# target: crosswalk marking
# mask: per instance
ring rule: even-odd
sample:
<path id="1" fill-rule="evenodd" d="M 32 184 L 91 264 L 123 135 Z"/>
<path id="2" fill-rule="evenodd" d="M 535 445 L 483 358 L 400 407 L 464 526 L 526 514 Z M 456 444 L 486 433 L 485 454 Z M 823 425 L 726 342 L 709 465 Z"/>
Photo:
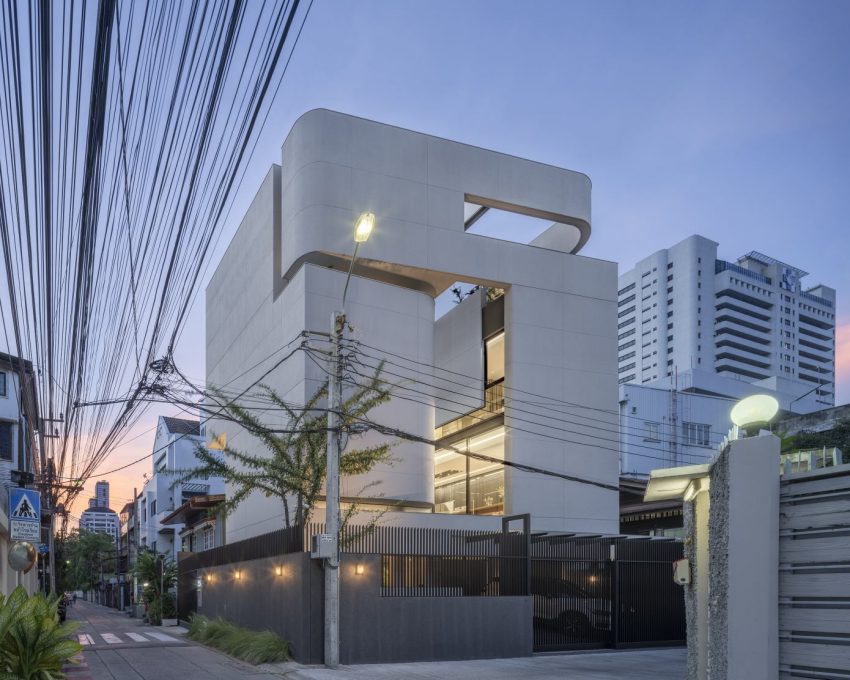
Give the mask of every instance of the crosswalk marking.
<path id="1" fill-rule="evenodd" d="M 89 646 L 94 644 L 94 642 L 90 635 L 86 634 L 78 634 L 78 638 L 79 644 L 85 646 Z"/>
<path id="2" fill-rule="evenodd" d="M 143 635 L 136 633 L 129 632 L 131 633 L 126 633 L 127 636 L 132 640 L 138 642 L 147 642 L 148 640 Z"/>
<path id="3" fill-rule="evenodd" d="M 111 644 L 119 644 L 122 642 L 121 638 L 114 634 L 110 633 L 99 633 L 106 643 Z"/>
<path id="4" fill-rule="evenodd" d="M 156 632 L 147 632 L 147 635 L 158 640 L 166 642 L 176 642 L 178 641 L 174 638 L 165 634 Z"/>

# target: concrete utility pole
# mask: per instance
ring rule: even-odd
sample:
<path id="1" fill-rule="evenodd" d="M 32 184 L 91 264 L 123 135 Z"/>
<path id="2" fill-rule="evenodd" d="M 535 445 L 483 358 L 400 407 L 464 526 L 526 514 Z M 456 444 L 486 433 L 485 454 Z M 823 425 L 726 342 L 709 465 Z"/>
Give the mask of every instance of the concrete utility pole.
<path id="1" fill-rule="evenodd" d="M 344 311 L 334 311 L 331 316 L 331 341 L 330 374 L 328 392 L 328 413 L 326 495 L 326 534 L 332 537 L 331 557 L 325 560 L 324 657 L 325 665 L 332 668 L 339 665 L 339 613 L 340 521 L 340 479 L 339 470 L 341 450 L 343 354 L 340 348 L 346 322 Z M 355 224 L 354 234 L 355 246 L 343 291 L 341 309 L 344 310 L 348 288 L 360 244 L 367 241 L 375 224 L 375 215 L 367 212 L 360 215 Z"/>
<path id="2" fill-rule="evenodd" d="M 341 342 L 345 320 L 343 312 L 336 311 L 331 314 L 331 375 L 329 380 L 328 397 L 327 469 L 326 482 L 326 533 L 333 537 L 332 556 L 325 562 L 324 660 L 327 667 L 336 667 L 339 662 L 339 574 L 340 492 L 339 477 L 341 408 L 342 402 L 342 363 Z"/>

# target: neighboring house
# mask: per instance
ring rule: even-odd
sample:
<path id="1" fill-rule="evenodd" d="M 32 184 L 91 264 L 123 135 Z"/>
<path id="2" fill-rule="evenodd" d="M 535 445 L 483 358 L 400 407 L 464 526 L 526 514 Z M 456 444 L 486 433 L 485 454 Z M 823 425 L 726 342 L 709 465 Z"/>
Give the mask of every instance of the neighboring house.
<path id="1" fill-rule="evenodd" d="M 800 282 L 808 273 L 753 250 L 733 263 L 717 258 L 718 243 L 697 235 L 650 255 L 619 276 L 618 303 L 618 374 L 620 383 L 649 383 L 667 378 L 675 380 L 676 374 L 693 368 L 752 383 L 768 381 L 767 387 L 780 393 L 780 401 L 794 401 L 793 411 L 804 413 L 835 405 L 835 290 L 823 285 L 803 287 Z"/>
<path id="2" fill-rule="evenodd" d="M 393 465 L 379 465 L 368 474 L 342 482 L 344 501 L 396 510 L 391 521 L 399 523 L 496 528 L 499 516 L 530 513 L 535 530 L 617 533 L 618 527 L 617 399 L 616 348 L 616 264 L 577 255 L 590 235 L 590 180 L 583 174 L 326 110 L 314 110 L 298 119 L 284 142 L 281 166 L 273 165 L 207 287 L 207 383 L 237 393 L 261 379 L 287 401 L 303 404 L 325 380 L 324 359 L 297 353 L 275 370 L 269 371 L 304 330 L 327 334 L 332 311 L 339 308 L 354 245 L 352 224 L 367 210 L 377 216 L 373 235 L 360 248 L 345 306 L 351 339 L 359 341 L 366 372 L 386 357 L 398 393 L 369 417 L 425 441 L 402 440 L 393 450 Z M 281 502 L 256 492 L 228 516 L 228 542 L 251 537 L 283 527 Z M 224 435 L 229 445 L 262 456 L 263 446 L 231 421 L 212 418 L 206 425 L 211 435 Z M 458 282 L 483 287 L 438 319 L 436 299 Z M 326 349 L 321 335 L 309 335 L 311 348 Z M 510 464 L 539 467 L 555 475 L 539 474 Z M 383 436 L 371 431 L 361 442 L 383 441 Z M 485 454 L 489 460 L 469 458 L 458 451 Z"/>
<path id="3" fill-rule="evenodd" d="M 34 425 L 38 420 L 36 386 L 31 362 L 0 352 L 0 557 L 0 593 L 7 595 L 16 587 L 17 575 L 9 566 L 6 558 L 10 547 L 8 508 L 9 490 L 13 470 L 33 473 L 35 468 L 33 458 L 34 443 L 37 429 Z M 38 588 L 38 569 L 32 569 L 29 573 L 21 576 L 21 581 L 31 593 Z M 24 389 L 21 391 L 21 375 L 24 380 Z"/>
<path id="4" fill-rule="evenodd" d="M 138 548 L 138 520 L 136 512 L 136 501 L 130 501 L 123 506 L 119 514 L 120 532 L 120 543 L 119 554 L 120 558 L 119 573 L 131 574 L 135 565 Z M 135 488 L 134 490 L 134 498 L 137 496 Z"/>
<path id="5" fill-rule="evenodd" d="M 218 478 L 199 478 L 178 482 L 186 472 L 199 466 L 196 451 L 197 447 L 206 444 L 200 422 L 195 420 L 160 416 L 154 446 L 152 470 L 146 479 L 137 502 L 136 512 L 139 519 L 138 548 L 165 554 L 176 560 L 181 547 L 180 535 L 182 524 L 164 524 L 163 520 L 192 497 L 224 494 L 224 482 Z"/>
<path id="6" fill-rule="evenodd" d="M 202 552 L 225 544 L 225 519 L 223 513 L 218 509 L 225 500 L 224 494 L 218 495 L 196 496 L 190 498 L 172 513 L 163 519 L 163 525 L 168 526 L 182 527 L 179 533 L 180 543 L 180 552 Z"/>

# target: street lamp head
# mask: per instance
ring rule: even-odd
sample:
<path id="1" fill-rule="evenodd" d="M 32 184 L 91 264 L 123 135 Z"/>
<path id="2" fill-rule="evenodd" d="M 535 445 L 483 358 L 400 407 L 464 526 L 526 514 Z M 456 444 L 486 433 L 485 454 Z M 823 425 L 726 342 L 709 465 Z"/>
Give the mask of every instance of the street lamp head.
<path id="1" fill-rule="evenodd" d="M 370 212 L 364 212 L 356 219 L 355 224 L 354 239 L 356 243 L 362 243 L 367 241 L 375 224 L 375 215 Z"/>

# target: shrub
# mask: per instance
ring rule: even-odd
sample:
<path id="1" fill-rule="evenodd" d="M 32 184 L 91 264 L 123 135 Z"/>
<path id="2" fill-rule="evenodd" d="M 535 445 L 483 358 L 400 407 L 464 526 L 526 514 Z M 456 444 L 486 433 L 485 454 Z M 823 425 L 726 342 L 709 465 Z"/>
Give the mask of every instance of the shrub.
<path id="1" fill-rule="evenodd" d="M 82 647 L 68 636 L 78 627 L 75 623 L 58 624 L 58 597 L 47 598 L 40 593 L 29 597 L 23 587 L 18 586 L 6 599 L 0 593 L 0 677 L 4 680 L 57 680 L 65 677 L 61 670 L 64 663 L 81 651 Z"/>
<path id="2" fill-rule="evenodd" d="M 271 631 L 257 632 L 241 628 L 221 619 L 210 619 L 201 615 L 194 615 L 191 620 L 187 636 L 191 639 L 224 652 L 239 659 L 255 665 L 262 663 L 273 663 L 289 660 L 289 644 Z"/>

